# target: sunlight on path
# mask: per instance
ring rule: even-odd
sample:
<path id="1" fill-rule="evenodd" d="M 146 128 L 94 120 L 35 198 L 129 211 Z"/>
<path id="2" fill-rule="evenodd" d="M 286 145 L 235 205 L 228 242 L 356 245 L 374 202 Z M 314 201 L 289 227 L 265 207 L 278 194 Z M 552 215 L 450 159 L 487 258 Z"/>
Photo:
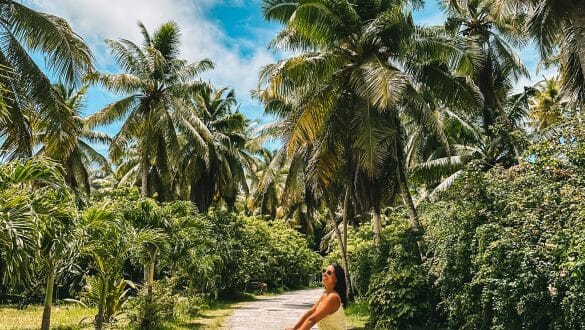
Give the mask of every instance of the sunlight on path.
<path id="1" fill-rule="evenodd" d="M 307 311 L 323 292 L 322 288 L 317 289 L 301 290 L 271 297 L 261 298 L 257 301 L 246 303 L 243 307 L 236 310 L 226 323 L 228 329 L 238 330 L 251 329 L 264 329 L 268 330 L 277 329 L 283 329 L 288 326 L 292 327 L 305 311 Z"/>

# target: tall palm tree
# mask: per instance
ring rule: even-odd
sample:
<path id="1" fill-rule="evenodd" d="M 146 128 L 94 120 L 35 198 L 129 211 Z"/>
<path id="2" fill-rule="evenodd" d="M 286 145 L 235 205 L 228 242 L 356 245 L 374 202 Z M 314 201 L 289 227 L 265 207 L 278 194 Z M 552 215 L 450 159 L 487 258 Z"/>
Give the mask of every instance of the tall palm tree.
<path id="1" fill-rule="evenodd" d="M 81 117 L 88 85 L 76 90 L 67 87 L 63 84 L 55 84 L 54 89 L 57 96 L 68 111 L 59 112 L 59 118 L 53 118 L 53 124 L 40 122 L 36 129 L 37 133 L 35 139 L 41 147 L 37 153 L 60 162 L 64 171 L 64 178 L 71 189 L 77 192 L 81 190 L 88 196 L 90 192 L 90 173 L 92 164 L 98 165 L 102 171 L 109 171 L 109 164 L 107 159 L 93 148 L 89 143 L 99 143 L 108 144 L 111 139 L 107 134 L 93 131 L 88 128 L 87 119 Z"/>
<path id="2" fill-rule="evenodd" d="M 267 150 L 260 151 L 261 160 L 256 165 L 253 172 L 252 183 L 253 190 L 247 205 L 248 209 L 252 212 L 256 210 L 262 215 L 272 219 L 277 218 L 277 210 L 280 204 L 280 197 L 282 193 L 282 186 L 284 185 L 285 177 L 283 169 L 283 165 L 281 161 L 282 157 L 277 158 L 278 154 Z"/>
<path id="3" fill-rule="evenodd" d="M 238 111 L 234 112 L 233 108 L 236 104 L 234 91 L 224 88 L 217 90 L 210 86 L 205 86 L 193 97 L 191 106 L 181 108 L 176 115 L 176 125 L 183 141 L 180 151 L 178 184 L 189 188 L 181 190 L 189 192 L 189 199 L 196 204 L 200 211 L 205 212 L 215 201 L 224 200 L 230 210 L 234 208 L 238 191 L 242 189 L 247 193 L 246 171 L 251 168 L 255 160 L 245 149 L 248 120 Z"/>
<path id="4" fill-rule="evenodd" d="M 435 96 L 448 102 L 477 106 L 479 97 L 463 76 L 478 67 L 480 57 L 472 47 L 457 44 L 447 35 L 436 29 L 428 30 L 415 27 L 404 5 L 389 1 L 376 2 L 338 1 L 291 1 L 265 0 L 264 15 L 267 19 L 279 21 L 285 25 L 272 43 L 273 47 L 288 48 L 302 53 L 267 67 L 261 72 L 261 82 L 266 83 L 273 93 L 280 95 L 294 104 L 292 113 L 288 114 L 289 128 L 284 134 L 288 153 L 309 145 L 316 150 L 322 150 L 313 162 L 316 167 L 327 168 L 326 161 L 331 158 L 343 159 L 341 177 L 345 179 L 346 196 L 351 197 L 355 192 L 356 173 L 363 173 L 372 181 L 380 182 L 383 175 L 391 175 L 401 191 L 413 229 L 422 232 L 408 187 L 403 156 L 403 132 L 400 114 L 408 115 L 433 135 L 443 136 L 436 120 L 415 86 L 423 84 L 429 88 Z M 320 176 L 323 183 L 332 183 L 324 176 Z M 387 164 L 394 170 L 390 174 L 385 170 Z M 334 136 L 335 131 L 346 136 Z M 375 208 L 377 201 L 369 204 Z"/>
<path id="5" fill-rule="evenodd" d="M 279 218 L 287 219 L 302 232 L 312 234 L 319 225 L 314 216 L 314 212 L 320 207 L 308 178 L 308 161 L 310 157 L 310 148 L 302 148 L 289 155 L 285 147 L 270 153 L 266 150 L 261 150 L 264 161 L 255 172 L 259 177 L 254 181 L 255 185 L 250 206 L 261 205 L 261 213 L 267 214 L 270 209 L 270 215 L 274 214 Z M 276 139 L 285 138 L 290 122 L 286 116 L 292 111 L 292 104 L 269 90 L 254 91 L 254 96 L 265 104 L 265 112 L 279 119 L 258 128 L 259 135 L 257 139 L 263 142 L 268 139 Z"/>
<path id="6" fill-rule="evenodd" d="M 528 76 L 527 70 L 521 60 L 515 53 L 512 47 L 521 45 L 524 40 L 523 33 L 524 16 L 516 13 L 506 6 L 495 6 L 493 0 L 443 0 L 443 4 L 447 15 L 446 29 L 457 35 L 466 36 L 482 51 L 484 61 L 479 69 L 471 75 L 473 80 L 480 90 L 484 100 L 483 106 L 475 121 L 487 135 L 495 139 L 501 132 L 496 127 L 502 120 L 506 99 L 514 84 L 520 76 Z"/>
<path id="7" fill-rule="evenodd" d="M 81 77 L 87 72 L 93 70 L 91 51 L 80 36 L 74 33 L 69 25 L 64 19 L 45 13 L 35 11 L 16 1 L 7 0 L 0 3 L 0 19 L 3 23 L 0 27 L 2 38 L 0 42 L 0 84 L 3 90 L 3 99 L 6 104 L 4 115 L 0 115 L 0 141 L 2 139 L 1 154 L 8 159 L 31 157 L 33 149 L 31 120 L 35 119 L 50 124 L 55 123 L 54 119 L 67 110 L 60 101 L 47 76 L 32 59 L 31 53 L 40 53 L 44 55 L 50 72 L 63 81 L 69 84 L 79 82 Z"/>
<path id="8" fill-rule="evenodd" d="M 434 105 L 436 115 L 449 141 L 450 150 L 447 150 L 434 136 L 427 136 L 415 125 L 407 124 L 408 143 L 406 148 L 407 164 L 414 182 L 423 183 L 424 187 L 419 197 L 419 202 L 449 188 L 458 176 L 462 174 L 466 165 L 472 162 L 486 170 L 490 169 L 497 164 L 509 167 L 519 162 L 520 155 L 516 154 L 515 149 L 509 147 L 511 142 L 522 150 L 528 143 L 526 124 L 530 101 L 534 95 L 536 89 L 529 87 L 520 92 L 508 96 L 501 111 L 500 117 L 502 129 L 499 135 L 494 136 L 486 134 L 477 123 L 475 113 L 449 108 L 439 105 Z"/>
<path id="9" fill-rule="evenodd" d="M 562 0 L 499 0 L 497 5 L 514 9 L 519 14 L 527 16 L 527 25 L 529 33 L 537 42 L 543 60 L 559 63 L 560 80 L 562 88 L 571 101 L 583 106 L 585 98 L 585 5 L 584 1 Z"/>
<path id="10" fill-rule="evenodd" d="M 123 151 L 133 146 L 138 149 L 141 178 L 141 195 L 146 196 L 153 196 L 156 191 L 159 200 L 168 200 L 173 198 L 171 187 L 171 170 L 168 165 L 174 160 L 173 150 L 178 150 L 179 145 L 173 114 L 178 107 L 185 107 L 189 97 L 199 90 L 202 84 L 197 78 L 199 74 L 213 67 L 212 62 L 207 59 L 192 63 L 178 58 L 180 50 L 180 29 L 173 21 L 164 24 L 151 36 L 142 23 L 138 24 L 144 39 L 141 46 L 124 39 L 118 41 L 106 40 L 116 60 L 125 73 L 116 74 L 96 73 L 89 76 L 89 80 L 100 84 L 110 91 L 126 95 L 121 99 L 111 104 L 89 118 L 87 125 L 91 128 L 101 124 L 109 124 L 119 120 L 124 120 L 122 127 L 114 137 L 110 146 L 110 156 L 115 163 L 123 156 Z"/>

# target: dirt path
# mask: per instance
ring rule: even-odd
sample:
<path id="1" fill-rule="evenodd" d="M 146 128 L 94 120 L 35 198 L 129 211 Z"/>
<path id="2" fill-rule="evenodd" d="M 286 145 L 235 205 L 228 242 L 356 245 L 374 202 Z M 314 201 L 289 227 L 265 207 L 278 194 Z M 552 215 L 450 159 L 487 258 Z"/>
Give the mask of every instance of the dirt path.
<path id="1" fill-rule="evenodd" d="M 237 309 L 231 317 L 226 322 L 227 329 L 239 330 L 250 329 L 274 330 L 279 329 L 283 329 L 288 326 L 293 326 L 306 310 L 308 310 L 324 291 L 321 287 L 317 289 L 299 290 L 276 296 L 261 298 L 255 301 L 247 303 L 242 307 Z"/>

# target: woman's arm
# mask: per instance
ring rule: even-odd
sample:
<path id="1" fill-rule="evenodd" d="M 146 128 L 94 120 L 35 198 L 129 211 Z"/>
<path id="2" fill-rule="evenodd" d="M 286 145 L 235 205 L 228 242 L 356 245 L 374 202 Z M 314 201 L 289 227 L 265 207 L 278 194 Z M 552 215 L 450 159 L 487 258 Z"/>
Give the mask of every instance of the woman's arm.
<path id="1" fill-rule="evenodd" d="M 311 315 L 307 317 L 303 317 L 302 321 L 296 324 L 294 330 L 309 330 L 318 322 L 325 317 L 335 312 L 339 309 L 340 305 L 340 297 L 336 294 L 329 294 L 315 310 Z M 298 327 L 299 323 L 302 324 Z"/>
<path id="2" fill-rule="evenodd" d="M 314 313 L 318 305 L 322 298 L 321 296 L 305 314 L 304 312 L 304 314 L 295 325 L 293 328 L 287 328 L 284 330 L 295 330 L 299 329 L 306 319 Z"/>

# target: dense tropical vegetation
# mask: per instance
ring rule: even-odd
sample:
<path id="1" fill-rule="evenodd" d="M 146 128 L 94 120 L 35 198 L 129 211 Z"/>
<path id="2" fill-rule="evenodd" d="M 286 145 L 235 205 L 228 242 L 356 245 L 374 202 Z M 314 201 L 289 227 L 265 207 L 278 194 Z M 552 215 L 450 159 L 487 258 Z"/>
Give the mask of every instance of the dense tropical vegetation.
<path id="1" fill-rule="evenodd" d="M 141 41 L 106 40 L 121 72 L 105 73 L 94 70 L 91 50 L 63 19 L 35 11 L 14 0 L 0 3 L 1 31 L 0 56 L 0 304 L 43 304 L 41 329 L 50 329 L 53 304 L 65 301 L 95 308 L 95 315 L 87 323 L 98 329 L 117 323 L 138 328 L 158 328 L 176 316 L 181 302 L 187 300 L 190 314 L 212 300 L 238 295 L 259 281 L 273 291 L 309 286 L 323 263 L 340 262 L 347 271 L 348 296 L 369 308 L 368 328 L 516 329 L 521 328 L 579 329 L 585 327 L 584 241 L 585 215 L 585 6 L 575 1 L 440 0 L 447 21 L 441 26 L 418 26 L 411 15 L 424 1 L 388 0 L 262 0 L 261 10 L 266 20 L 278 22 L 282 27 L 269 46 L 291 56 L 262 68 L 254 95 L 276 120 L 258 128 L 239 110 L 235 91 L 200 80 L 201 74 L 215 66 L 209 58 L 191 63 L 181 58 L 181 28 L 171 20 L 151 32 L 140 22 Z M 559 74 L 530 86 L 518 86 L 519 79 L 529 74 L 517 52 L 519 46 L 538 45 L 543 65 L 557 68 Z M 88 87 L 96 85 L 115 93 L 120 98 L 95 113 L 83 118 Z M 47 72 L 43 72 L 30 56 L 41 52 L 47 59 Z M 101 126 L 122 123 L 113 137 L 98 131 Z M 276 151 L 264 146 L 267 138 L 282 141 Z M 96 142 L 108 145 L 107 156 L 95 151 Z"/>

